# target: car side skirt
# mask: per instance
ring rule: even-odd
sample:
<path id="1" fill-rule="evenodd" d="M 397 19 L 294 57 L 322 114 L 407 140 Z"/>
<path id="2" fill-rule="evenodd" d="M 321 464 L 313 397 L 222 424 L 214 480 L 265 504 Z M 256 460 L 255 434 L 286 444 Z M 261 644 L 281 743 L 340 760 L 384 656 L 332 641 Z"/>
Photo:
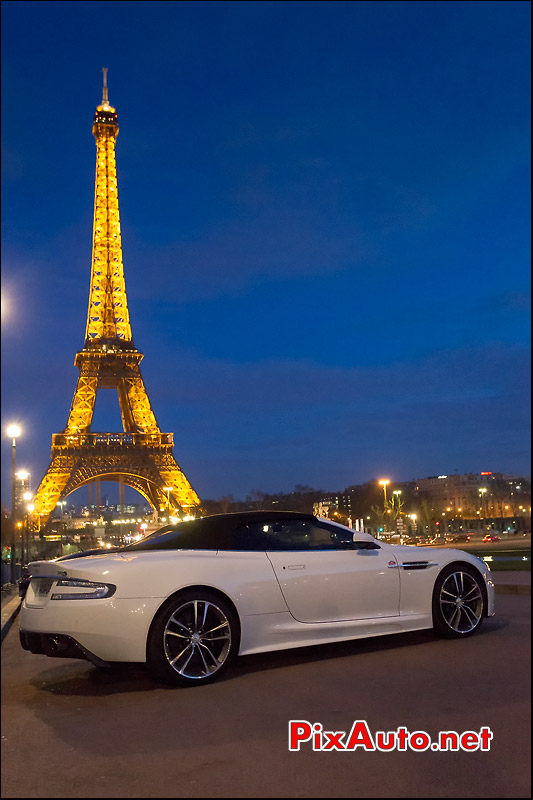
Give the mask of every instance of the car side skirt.
<path id="1" fill-rule="evenodd" d="M 433 628 L 432 616 L 427 614 L 404 617 L 399 616 L 349 621 L 325 623 L 301 623 L 296 621 L 288 611 L 265 615 L 251 615 L 241 617 L 241 642 L 239 655 L 244 655 L 358 639 Z"/>

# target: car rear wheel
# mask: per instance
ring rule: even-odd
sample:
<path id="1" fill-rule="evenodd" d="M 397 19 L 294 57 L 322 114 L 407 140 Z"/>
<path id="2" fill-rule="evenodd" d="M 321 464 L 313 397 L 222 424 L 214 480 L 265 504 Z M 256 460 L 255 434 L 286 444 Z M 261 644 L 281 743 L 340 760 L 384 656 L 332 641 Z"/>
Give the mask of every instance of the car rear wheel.
<path id="1" fill-rule="evenodd" d="M 239 643 L 239 622 L 231 605 L 216 595 L 202 590 L 196 590 L 183 593 L 167 601 L 157 614 L 151 627 L 147 647 L 147 663 L 153 676 L 164 682 L 183 685 L 197 685 L 209 682 L 221 676 L 237 652 Z"/>
<path id="2" fill-rule="evenodd" d="M 433 616 L 434 628 L 442 635 L 448 638 L 459 638 L 469 636 L 475 633 L 481 626 L 485 612 L 485 595 L 482 577 L 472 567 L 457 564 L 444 569 L 438 577 L 433 591 Z"/>

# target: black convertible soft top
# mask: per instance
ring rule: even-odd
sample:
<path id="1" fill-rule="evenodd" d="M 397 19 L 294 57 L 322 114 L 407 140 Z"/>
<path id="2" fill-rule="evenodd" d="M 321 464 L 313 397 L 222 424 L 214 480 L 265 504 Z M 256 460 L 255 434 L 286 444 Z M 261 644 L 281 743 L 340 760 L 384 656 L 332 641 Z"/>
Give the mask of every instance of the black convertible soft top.
<path id="1" fill-rule="evenodd" d="M 262 527 L 298 521 L 320 526 L 324 524 L 311 514 L 287 511 L 270 511 L 260 510 L 208 516 L 164 527 L 136 543 L 122 548 L 121 552 L 152 550 L 181 549 L 216 550 L 260 550 L 271 549 L 273 544 L 271 535 L 265 535 Z"/>

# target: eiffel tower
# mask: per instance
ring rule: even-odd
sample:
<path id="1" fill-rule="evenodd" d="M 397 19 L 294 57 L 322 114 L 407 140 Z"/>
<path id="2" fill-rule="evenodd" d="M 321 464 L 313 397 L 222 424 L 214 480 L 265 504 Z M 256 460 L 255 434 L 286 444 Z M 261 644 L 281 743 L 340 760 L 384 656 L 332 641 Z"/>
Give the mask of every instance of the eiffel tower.
<path id="1" fill-rule="evenodd" d="M 103 102 L 97 106 L 92 129 L 97 149 L 93 233 L 92 266 L 85 344 L 77 354 L 74 362 L 80 371 L 66 427 L 62 432 L 52 435 L 51 462 L 33 499 L 32 528 L 43 527 L 59 501 L 85 484 L 96 483 L 97 505 L 99 505 L 99 480 L 118 481 L 120 486 L 120 503 L 123 507 L 124 483 L 140 492 L 155 510 L 180 517 L 200 508 L 200 500 L 173 456 L 173 433 L 162 433 L 152 409 L 139 366 L 144 355 L 134 347 L 130 325 L 123 266 L 116 169 L 115 142 L 119 128 L 116 110 L 108 103 L 107 68 L 103 68 Z M 105 388 L 117 388 L 123 433 L 104 433 L 90 432 L 97 391 Z"/>

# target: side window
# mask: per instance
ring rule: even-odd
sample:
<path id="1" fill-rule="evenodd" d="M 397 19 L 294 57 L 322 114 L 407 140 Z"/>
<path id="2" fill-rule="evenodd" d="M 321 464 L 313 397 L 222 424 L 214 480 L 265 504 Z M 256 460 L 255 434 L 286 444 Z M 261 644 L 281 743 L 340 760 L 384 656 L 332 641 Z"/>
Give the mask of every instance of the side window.
<path id="1" fill-rule="evenodd" d="M 345 549 L 352 546 L 351 534 L 344 535 L 342 529 L 335 530 L 335 528 L 306 520 L 269 521 L 255 523 L 245 526 L 237 531 L 240 548 L 254 550 L 320 550 Z"/>

